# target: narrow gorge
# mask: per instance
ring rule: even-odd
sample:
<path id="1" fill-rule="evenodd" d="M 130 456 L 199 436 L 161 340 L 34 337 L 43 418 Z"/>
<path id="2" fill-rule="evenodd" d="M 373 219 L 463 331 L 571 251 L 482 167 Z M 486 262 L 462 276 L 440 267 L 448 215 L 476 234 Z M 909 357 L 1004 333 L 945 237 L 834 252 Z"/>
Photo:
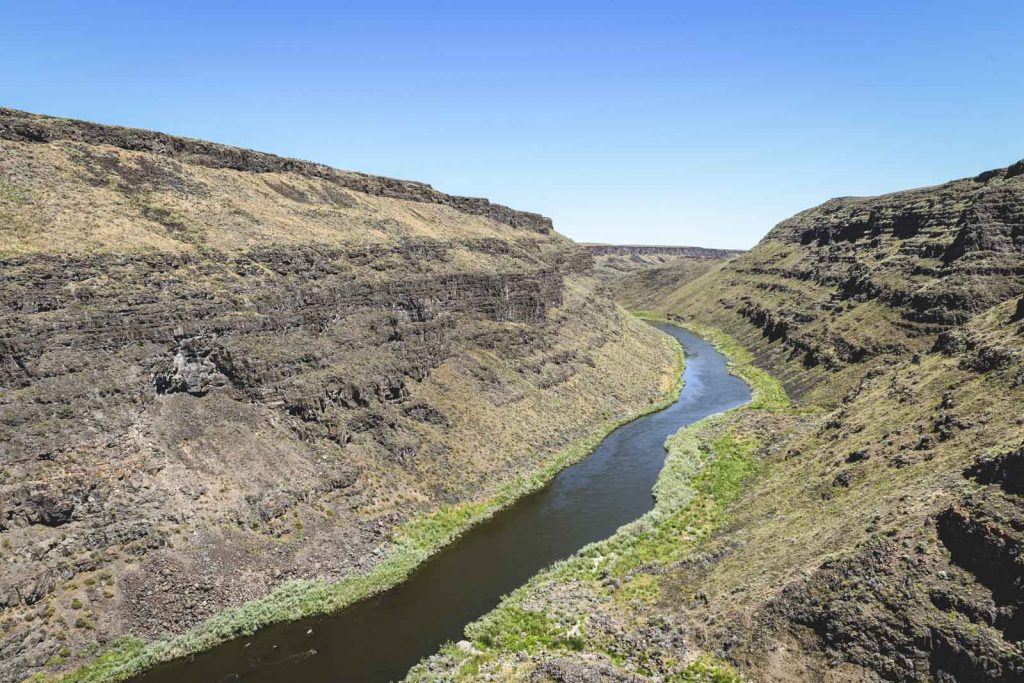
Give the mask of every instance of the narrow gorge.
<path id="1" fill-rule="evenodd" d="M 236 680 L 341 680 L 738 683 L 742 681 L 1010 683 L 1024 679 L 1024 162 L 935 186 L 876 196 L 835 198 L 780 222 L 750 251 L 677 246 L 578 244 L 556 232 L 550 219 L 478 199 L 447 195 L 421 183 L 373 176 L 198 140 L 0 108 L 0 682 Z"/>
<path id="2" fill-rule="evenodd" d="M 661 681 L 967 682 L 1008 683 L 1024 680 L 1022 521 L 1024 507 L 1024 161 L 941 185 L 878 196 L 837 198 L 779 223 L 751 250 L 695 276 L 678 267 L 675 287 L 634 288 L 643 270 L 611 276 L 610 291 L 641 314 L 701 331 L 732 358 L 735 369 L 754 386 L 754 400 L 746 407 L 688 427 L 667 440 L 668 463 L 654 489 L 659 502 L 651 515 L 541 573 L 464 631 L 470 647 L 449 647 L 415 667 L 408 680 Z"/>

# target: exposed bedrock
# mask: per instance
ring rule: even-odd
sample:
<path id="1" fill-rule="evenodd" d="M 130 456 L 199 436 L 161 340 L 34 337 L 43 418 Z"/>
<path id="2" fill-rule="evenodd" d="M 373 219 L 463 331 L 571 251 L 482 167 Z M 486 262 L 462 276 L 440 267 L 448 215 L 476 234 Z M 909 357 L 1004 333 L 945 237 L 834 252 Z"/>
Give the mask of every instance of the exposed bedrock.
<path id="1" fill-rule="evenodd" d="M 936 186 L 871 197 L 839 197 L 780 222 L 755 248 L 692 280 L 680 275 L 674 290 L 634 307 L 655 309 L 676 320 L 725 329 L 786 385 L 793 399 L 825 412 L 799 419 L 814 435 L 780 429 L 780 450 L 761 449 L 769 465 L 765 478 L 752 480 L 714 542 L 736 550 L 706 574 L 679 569 L 680 598 L 699 626 L 695 637 L 738 666 L 751 680 L 868 681 L 1024 681 L 1024 459 L 1021 454 L 1024 395 L 1024 161 L 1008 167 Z M 690 589 L 709 596 L 703 605 L 689 608 Z M 666 599 L 658 609 L 674 609 Z"/>
<path id="2" fill-rule="evenodd" d="M 681 257 L 718 260 L 725 259 L 744 253 L 743 250 L 716 249 L 690 246 L 627 245 L 597 244 L 586 244 L 585 246 L 594 256 L 643 256 L 647 255 Z"/>
<path id="3" fill-rule="evenodd" d="M 820 648 L 834 661 L 849 661 L 885 681 L 1011 682 L 1024 678 L 1024 653 L 1019 645 L 1024 638 L 1024 559 L 1021 555 L 1024 514 L 1022 452 L 1018 450 L 979 458 L 963 474 L 987 486 L 964 496 L 928 520 L 922 535 L 913 532 L 891 539 L 878 540 L 841 559 L 824 563 L 811 577 L 788 585 L 768 606 L 762 625 L 768 633 L 789 632 L 794 640 L 809 650 Z M 762 642 L 761 635 L 746 643 Z"/>
<path id="4" fill-rule="evenodd" d="M 181 632 L 225 609 L 263 596 L 288 579 L 337 579 L 370 569 L 385 556 L 399 524 L 449 505 L 482 499 L 547 465 L 553 456 L 600 425 L 643 410 L 672 387 L 676 356 L 672 342 L 595 292 L 591 254 L 550 229 L 550 220 L 480 200 L 444 195 L 421 183 L 380 178 L 195 140 L 0 109 L 0 682 L 78 664 L 125 634 L 151 639 Z"/>
<path id="5" fill-rule="evenodd" d="M 758 357 L 779 375 L 797 397 L 814 390 L 814 396 L 833 403 L 862 372 L 855 367 L 888 363 L 930 350 L 940 334 L 957 330 L 979 314 L 1010 300 L 1017 304 L 1024 291 L 1024 176 L 1017 172 L 1018 165 L 941 185 L 872 197 L 841 197 L 802 212 L 774 227 L 758 246 L 692 284 L 681 283 L 677 291 L 648 304 L 672 314 L 717 324 L 750 343 Z M 824 383 L 822 377 L 841 375 L 836 382 Z M 981 357 L 979 367 L 999 360 Z"/>
<path id="6" fill-rule="evenodd" d="M 338 170 L 325 165 L 199 140 L 168 135 L 160 132 L 120 127 L 37 115 L 15 110 L 0 108 L 0 138 L 20 142 L 45 143 L 68 141 L 97 145 L 106 145 L 136 152 L 145 152 L 195 165 L 257 173 L 286 172 L 326 180 L 338 186 L 366 194 L 417 202 L 446 205 L 464 212 L 484 216 L 513 227 L 545 233 L 552 232 L 551 220 L 539 214 L 514 210 L 481 198 L 453 196 L 442 193 L 423 183 Z"/>

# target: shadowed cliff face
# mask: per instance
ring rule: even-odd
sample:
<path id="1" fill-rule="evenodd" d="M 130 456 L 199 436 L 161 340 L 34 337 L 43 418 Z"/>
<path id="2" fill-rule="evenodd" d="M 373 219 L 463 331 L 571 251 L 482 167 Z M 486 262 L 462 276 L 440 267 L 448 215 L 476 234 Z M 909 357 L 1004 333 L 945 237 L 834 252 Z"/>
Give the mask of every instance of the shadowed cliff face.
<path id="1" fill-rule="evenodd" d="M 180 631 L 224 608 L 263 595 L 285 579 L 323 576 L 333 580 L 373 566 L 384 552 L 396 524 L 443 505 L 486 497 L 606 421 L 639 411 L 671 388 L 675 357 L 671 342 L 591 292 L 589 253 L 552 231 L 548 219 L 475 199 L 451 197 L 422 184 L 367 176 L 200 141 L 0 110 L 0 544 L 0 681 L 75 662 L 125 633 L 150 638 Z"/>

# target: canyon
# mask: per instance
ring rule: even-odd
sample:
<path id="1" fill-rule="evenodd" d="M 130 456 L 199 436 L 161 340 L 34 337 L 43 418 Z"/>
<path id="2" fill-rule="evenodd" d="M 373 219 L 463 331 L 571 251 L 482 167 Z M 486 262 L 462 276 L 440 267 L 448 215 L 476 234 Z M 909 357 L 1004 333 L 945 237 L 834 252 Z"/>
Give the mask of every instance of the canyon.
<path id="1" fill-rule="evenodd" d="M 228 642 L 239 653 L 276 624 L 327 615 L 388 591 L 476 526 L 477 532 L 589 455 L 617 426 L 673 402 L 682 365 L 677 342 L 642 319 L 687 329 L 713 344 L 751 389 L 751 401 L 670 431 L 653 494 L 619 530 L 537 573 L 406 675 L 408 681 L 968 681 L 1009 683 L 1024 678 L 1024 566 L 1020 553 L 1024 510 L 1024 161 L 949 183 L 872 197 L 839 197 L 780 222 L 750 251 L 635 245 L 579 245 L 557 233 L 549 219 L 480 199 L 447 195 L 423 183 L 384 178 L 202 141 L 0 108 L 0 680 L 114 681 Z"/>
<path id="2" fill-rule="evenodd" d="M 225 610 L 250 605 L 245 621 L 224 627 L 219 637 L 355 599 L 398 580 L 415 565 L 589 437 L 668 398 L 678 376 L 677 344 L 596 294 L 590 253 L 553 231 L 550 220 L 479 199 L 449 196 L 420 183 L 375 177 L 207 142 L 0 109 L 0 642 L 0 681 L 58 674 L 132 644 L 157 643 L 223 622 Z M 308 594 L 360 576 L 374 586 L 285 607 L 261 604 L 268 596 Z"/>
<path id="3" fill-rule="evenodd" d="M 651 301 L 655 301 L 671 293 L 684 283 L 697 278 L 718 267 L 730 259 L 745 252 L 738 250 L 731 250 L 681 246 L 585 244 L 594 257 L 596 278 L 607 287 L 608 295 L 625 307 L 631 309 L 642 309 Z"/>
<path id="4" fill-rule="evenodd" d="M 413 669 L 408 680 L 675 681 L 1016 681 L 1024 678 L 1021 629 L 1021 461 L 1024 422 L 1024 161 L 937 186 L 879 196 L 837 198 L 779 223 L 757 246 L 694 277 L 681 272 L 674 286 L 631 287 L 644 270 L 613 276 L 609 288 L 630 309 L 701 332 L 732 357 L 735 371 L 755 387 L 750 405 L 687 427 L 666 441 L 667 465 L 654 489 L 657 507 L 645 517 L 538 575 L 465 631 L 466 646 L 446 648 Z"/>

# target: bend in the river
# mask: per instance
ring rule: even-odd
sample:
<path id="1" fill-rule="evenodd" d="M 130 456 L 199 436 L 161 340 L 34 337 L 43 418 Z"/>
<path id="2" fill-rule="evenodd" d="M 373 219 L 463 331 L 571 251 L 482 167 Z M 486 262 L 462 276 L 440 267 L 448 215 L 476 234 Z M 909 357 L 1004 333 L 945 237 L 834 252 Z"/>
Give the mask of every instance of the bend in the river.
<path id="1" fill-rule="evenodd" d="M 219 681 L 273 682 L 287 679 L 290 683 L 383 682 L 401 679 L 410 667 L 448 641 L 460 639 L 464 626 L 496 606 L 501 596 L 519 586 L 539 570 L 570 555 L 588 543 L 604 538 L 653 508 L 652 488 L 663 465 L 665 439 L 682 427 L 710 415 L 742 405 L 751 397 L 746 384 L 728 372 L 726 359 L 701 337 L 666 324 L 656 325 L 682 342 L 686 353 L 685 385 L 677 401 L 663 410 L 639 418 L 613 431 L 588 458 L 560 472 L 546 487 L 522 499 L 471 530 L 420 567 L 404 583 L 338 613 L 270 626 L 249 637 L 230 641 L 190 659 L 167 663 L 138 678 L 138 682 Z"/>

